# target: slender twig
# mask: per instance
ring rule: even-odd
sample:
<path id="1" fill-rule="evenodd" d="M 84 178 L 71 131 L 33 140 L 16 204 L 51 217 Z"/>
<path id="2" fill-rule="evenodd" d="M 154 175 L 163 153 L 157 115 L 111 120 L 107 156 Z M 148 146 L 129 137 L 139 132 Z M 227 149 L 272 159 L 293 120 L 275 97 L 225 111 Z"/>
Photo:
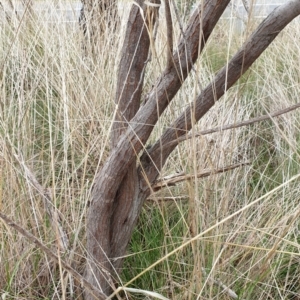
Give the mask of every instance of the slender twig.
<path id="1" fill-rule="evenodd" d="M 39 248 L 49 257 L 58 263 L 77 280 L 80 282 L 83 287 L 90 291 L 90 292 L 95 298 L 96 299 L 106 299 L 106 297 L 100 290 L 93 286 L 82 276 L 74 269 L 68 264 L 65 262 L 54 253 L 38 239 L 29 232 L 13 221 L 4 214 L 0 212 L 0 218 L 9 226 L 13 228 L 23 236 L 33 243 Z"/>
<path id="2" fill-rule="evenodd" d="M 185 196 L 169 197 L 160 197 L 154 196 L 147 198 L 147 201 L 151 201 L 158 202 L 156 201 L 163 202 L 175 202 L 184 201 L 189 199 L 189 196 L 187 195 Z"/>
<path id="3" fill-rule="evenodd" d="M 191 180 L 195 178 L 202 178 L 210 176 L 210 175 L 222 173 L 232 170 L 241 166 L 249 165 L 251 163 L 247 162 L 242 162 L 244 163 L 235 164 L 213 170 L 209 169 L 210 170 L 205 170 L 196 174 L 197 175 L 191 174 L 186 174 L 183 172 L 165 177 L 158 180 L 152 187 L 153 190 L 156 191 L 168 186 L 173 186 L 177 183 L 187 180 Z"/>
<path id="4" fill-rule="evenodd" d="M 300 103 L 296 103 L 298 104 L 293 105 L 281 110 L 265 115 L 264 115 L 244 121 L 238 122 L 238 123 L 221 126 L 210 129 L 204 130 L 192 135 L 183 136 L 164 145 L 164 147 L 168 146 L 172 146 L 174 144 L 178 144 L 189 139 L 192 139 L 193 137 L 197 137 L 214 133 L 231 129 L 233 129 L 253 124 L 259 122 L 274 118 L 294 110 L 300 107 Z"/>

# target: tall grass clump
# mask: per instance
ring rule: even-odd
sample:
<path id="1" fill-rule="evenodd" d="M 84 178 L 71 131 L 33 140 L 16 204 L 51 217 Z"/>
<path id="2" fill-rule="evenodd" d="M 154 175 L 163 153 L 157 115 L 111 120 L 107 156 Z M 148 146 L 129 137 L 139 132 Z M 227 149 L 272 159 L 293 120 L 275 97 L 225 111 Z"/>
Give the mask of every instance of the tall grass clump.
<path id="1" fill-rule="evenodd" d="M 67 23 L 62 15 L 56 15 L 55 12 L 62 3 L 57 4 L 53 3 L 47 4 L 54 15 L 45 14 L 41 16 L 38 11 L 25 7 L 26 13 L 20 12 L 16 15 L 9 9 L 6 21 L 1 20 L 1 120 L 1 178 L 1 211 L 18 223 L 42 241 L 57 254 L 57 234 L 53 227 L 45 206 L 44 195 L 37 190 L 32 180 L 30 173 L 51 196 L 55 209 L 60 213 L 62 226 L 68 237 L 68 251 L 58 254 L 76 269 L 82 272 L 84 257 L 84 237 L 85 215 L 93 176 L 108 153 L 108 132 L 113 112 L 112 104 L 114 89 L 116 60 L 111 58 L 116 55 L 110 50 L 111 45 L 110 36 L 106 35 L 102 36 L 103 48 L 97 57 L 89 55 L 84 38 L 77 22 Z M 56 263 L 48 259 L 43 252 L 33 246 L 20 235 L 1 223 L 0 285 L 2 293 L 6 293 L 8 297 L 22 297 L 29 299 L 61 298 L 76 293 L 69 286 L 68 276 Z M 118 35 L 114 41 L 117 50 Z"/>
<path id="2" fill-rule="evenodd" d="M 178 146 L 169 159 L 161 174 L 161 178 L 183 174 L 189 178 L 154 192 L 146 203 L 130 243 L 119 285 L 131 284 L 123 299 L 148 299 L 146 291 L 153 291 L 169 299 L 297 299 L 299 295 L 299 218 L 300 210 L 299 187 L 300 156 L 299 146 L 300 112 L 296 110 L 264 121 L 224 131 L 222 127 L 274 112 L 297 103 L 300 95 L 299 46 L 300 31 L 299 20 L 288 26 L 255 64 L 192 130 L 191 138 Z M 79 273 L 84 274 L 85 254 L 85 218 L 94 176 L 110 152 L 109 136 L 115 108 L 114 98 L 122 31 L 103 33 L 97 52 L 90 50 L 77 22 L 64 22 L 62 14 L 47 19 L 28 6 L 24 14 L 8 12 L 0 24 L 1 91 L 0 134 L 0 211 L 30 232 Z M 79 282 L 70 277 L 60 263 L 54 261 L 32 243 L 1 220 L 0 227 L 0 293 L 6 299 L 80 299 L 82 293 Z M 163 116 L 150 139 L 154 141 L 171 122 L 213 77 L 214 73 L 226 62 L 247 37 L 249 31 L 236 32 L 233 26 L 221 23 L 216 29 L 190 77 Z M 152 52 L 151 64 L 146 71 L 146 87 L 151 85 L 163 67 L 165 42 L 164 21 L 162 20 L 156 36 L 156 51 Z M 222 128 L 213 133 L 199 135 L 202 131 L 217 127 Z M 61 245 L 62 236 L 59 227 L 64 231 L 66 246 Z M 212 171 L 209 177 L 198 176 L 205 171 Z M 218 173 L 217 171 L 235 165 L 232 170 Z M 63 4 L 50 2 L 50 9 Z M 178 29 L 174 35 L 181 35 Z"/>

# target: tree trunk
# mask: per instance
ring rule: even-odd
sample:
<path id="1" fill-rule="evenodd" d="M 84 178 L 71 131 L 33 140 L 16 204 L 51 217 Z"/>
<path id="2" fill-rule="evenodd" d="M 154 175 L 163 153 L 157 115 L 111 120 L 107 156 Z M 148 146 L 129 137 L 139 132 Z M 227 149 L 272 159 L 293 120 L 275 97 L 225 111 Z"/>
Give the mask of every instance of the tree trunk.
<path id="1" fill-rule="evenodd" d="M 201 3 L 191 18 L 181 40 L 172 56 L 173 64 L 168 64 L 149 93 L 142 99 L 142 91 L 144 76 L 150 44 L 149 27 L 154 25 L 160 0 L 152 1 L 152 5 L 148 5 L 145 0 L 138 0 L 132 7 L 128 22 L 119 70 L 116 96 L 117 112 L 111 138 L 111 154 L 97 175 L 93 187 L 91 203 L 87 217 L 87 259 L 86 278 L 92 284 L 100 288 L 107 296 L 112 292 L 113 278 L 122 266 L 123 258 L 129 241 L 144 201 L 149 195 L 151 191 L 151 185 L 155 183 L 160 171 L 170 154 L 178 144 L 177 138 L 188 133 L 194 123 L 198 121 L 214 104 L 243 74 L 289 22 L 300 13 L 300 0 L 291 1 L 277 9 L 264 21 L 226 66 L 218 72 L 212 83 L 205 88 L 185 112 L 181 114 L 156 143 L 137 160 L 138 155 L 143 149 L 156 123 L 163 112 L 174 97 L 191 70 L 213 29 L 230 0 L 206 0 Z M 94 299 L 87 291 L 85 295 L 87 300 Z"/>

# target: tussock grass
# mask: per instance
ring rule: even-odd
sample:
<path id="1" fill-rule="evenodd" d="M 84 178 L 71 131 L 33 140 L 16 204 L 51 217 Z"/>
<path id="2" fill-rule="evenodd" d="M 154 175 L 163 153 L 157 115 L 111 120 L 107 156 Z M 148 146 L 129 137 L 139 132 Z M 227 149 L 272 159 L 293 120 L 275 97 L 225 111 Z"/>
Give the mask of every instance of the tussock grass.
<path id="1" fill-rule="evenodd" d="M 180 172 L 195 175 L 195 179 L 156 192 L 146 204 L 132 239 L 121 277 L 120 287 L 161 259 L 161 261 L 131 283 L 130 287 L 142 290 L 154 291 L 170 299 L 234 299 L 233 291 L 241 299 L 297 299 L 299 295 L 299 179 L 291 180 L 299 171 L 299 110 L 260 123 L 199 137 L 195 136 L 201 130 L 234 123 L 278 110 L 299 102 L 300 87 L 299 60 L 300 55 L 299 38 L 300 33 L 299 22 L 294 22 L 277 39 L 250 70 L 192 130 L 195 137 L 181 144 L 171 156 L 162 172 L 161 177 Z M 101 47 L 93 54 L 86 46 L 78 24 L 63 23 L 59 20 L 53 23 L 46 22 L 32 13 L 1 21 L 0 32 L 1 83 L 0 146 L 0 210 L 33 234 L 74 268 L 83 274 L 85 255 L 85 217 L 92 183 L 96 172 L 109 153 L 109 132 L 114 111 L 114 95 L 122 31 L 113 35 L 107 31 L 101 38 Z M 80 299 L 81 291 L 77 282 L 70 279 L 61 267 L 10 227 L 0 222 L 0 290 L 4 299 Z M 237 33 L 221 24 L 214 33 L 190 77 L 165 113 L 151 137 L 150 142 L 154 141 L 160 134 L 210 80 L 216 70 L 226 62 L 246 37 L 248 33 Z M 50 190 L 54 208 L 62 215 L 61 224 L 68 237 L 68 252 L 59 252 L 58 233 L 54 229 L 42 196 L 26 174 L 22 161 L 29 168 L 43 188 Z M 156 52 L 152 53 L 152 65 L 147 69 L 145 93 L 151 87 L 154 79 L 164 67 L 165 32 L 159 27 L 156 39 Z M 206 169 L 213 170 L 237 163 L 251 163 L 225 173 L 198 179 L 196 174 Z M 128 289 L 128 299 L 147 299 L 144 293 L 139 294 Z M 193 238 L 193 242 L 180 246 Z M 174 254 L 166 257 L 175 248 Z"/>

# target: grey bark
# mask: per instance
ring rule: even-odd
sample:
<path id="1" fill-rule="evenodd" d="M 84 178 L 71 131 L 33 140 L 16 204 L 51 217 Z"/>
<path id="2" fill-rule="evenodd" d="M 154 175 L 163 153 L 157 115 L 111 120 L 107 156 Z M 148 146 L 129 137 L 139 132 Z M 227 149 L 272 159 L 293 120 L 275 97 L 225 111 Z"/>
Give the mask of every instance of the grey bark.
<path id="1" fill-rule="evenodd" d="M 244 73 L 290 21 L 300 14 L 300 0 L 294 0 L 278 8 L 263 22 L 225 67 L 217 73 L 215 78 L 201 93 L 185 112 L 181 114 L 150 150 L 144 151 L 138 165 L 137 156 L 143 149 L 153 129 L 159 118 L 174 97 L 191 70 L 218 20 L 230 1 L 226 0 L 205 0 L 193 14 L 172 58 L 173 63 L 167 65 L 161 76 L 157 80 L 150 92 L 142 99 L 143 76 L 149 48 L 149 38 L 145 30 L 139 10 L 133 4 L 128 23 L 119 71 L 117 91 L 115 100 L 118 105 L 118 109 L 111 140 L 112 149 L 109 157 L 96 177 L 92 193 L 91 205 L 87 217 L 87 247 L 88 257 L 86 275 L 88 282 L 101 289 L 107 295 L 111 292 L 113 277 L 122 265 L 120 257 L 124 255 L 142 206 L 144 201 L 148 197 L 161 169 L 170 154 L 178 144 L 177 138 L 186 135 L 191 128 L 193 123 L 201 118 Z M 147 8 L 143 0 L 138 1 L 146 16 Z M 87 291 L 85 297 L 89 300 L 93 298 Z M 155 18 L 155 10 L 150 15 Z M 140 58 L 137 53 L 141 54 Z"/>

